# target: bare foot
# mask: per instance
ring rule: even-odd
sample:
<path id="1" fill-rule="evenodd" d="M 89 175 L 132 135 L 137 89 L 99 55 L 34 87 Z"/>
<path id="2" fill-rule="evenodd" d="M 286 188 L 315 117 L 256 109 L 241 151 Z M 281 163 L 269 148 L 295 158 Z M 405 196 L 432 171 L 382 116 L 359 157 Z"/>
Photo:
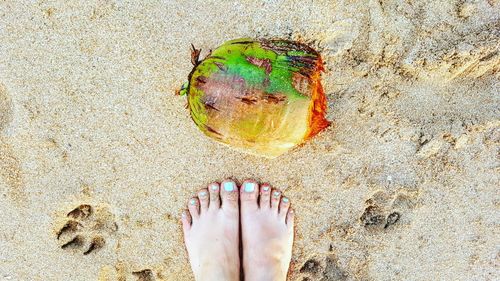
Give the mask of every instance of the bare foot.
<path id="1" fill-rule="evenodd" d="M 233 181 L 227 180 L 220 185 L 216 183 L 209 184 L 208 189 L 203 189 L 198 192 L 198 196 L 190 199 L 188 203 L 189 212 L 185 210 L 182 216 L 182 222 L 186 247 L 188 252 L 190 262 L 196 281 L 239 281 L 240 275 L 239 232 L 239 220 L 238 189 L 236 185 Z"/>
<path id="2" fill-rule="evenodd" d="M 242 238 L 243 246 L 243 267 L 246 281 L 285 281 L 291 259 L 293 239 L 293 211 L 289 208 L 290 204 L 288 197 L 281 197 L 281 191 L 272 189 L 268 184 L 264 184 L 260 187 L 255 181 L 248 180 L 243 183 L 240 189 Z"/>

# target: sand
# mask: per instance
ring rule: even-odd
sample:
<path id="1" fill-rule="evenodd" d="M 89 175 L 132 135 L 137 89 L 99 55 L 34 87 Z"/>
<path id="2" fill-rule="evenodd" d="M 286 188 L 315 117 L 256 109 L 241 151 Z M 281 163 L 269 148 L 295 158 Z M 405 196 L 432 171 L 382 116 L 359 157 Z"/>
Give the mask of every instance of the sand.
<path id="1" fill-rule="evenodd" d="M 241 180 L 248 177 L 272 183 L 290 197 L 297 215 L 296 236 L 290 280 L 500 280 L 499 174 L 500 168 L 500 4 L 499 0 L 345 1 L 136 1 L 5 1 L 0 2 L 0 280 L 193 280 L 183 246 L 178 217 L 189 196 L 209 182 L 230 177 Z M 334 124 L 310 142 L 272 161 L 232 150 L 205 137 L 190 120 L 185 98 L 173 95 L 191 71 L 189 44 L 203 49 L 202 56 L 225 41 L 242 37 L 276 37 L 304 41 L 320 51 L 328 67 L 322 78 L 329 101 L 328 117 Z"/>

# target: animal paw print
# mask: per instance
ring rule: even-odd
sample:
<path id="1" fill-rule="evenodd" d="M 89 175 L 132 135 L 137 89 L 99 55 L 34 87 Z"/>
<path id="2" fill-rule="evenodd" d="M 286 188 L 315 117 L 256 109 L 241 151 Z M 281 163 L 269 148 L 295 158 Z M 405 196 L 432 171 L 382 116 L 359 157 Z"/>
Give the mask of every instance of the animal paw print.
<path id="1" fill-rule="evenodd" d="M 119 262 L 114 265 L 106 265 L 100 269 L 99 278 L 98 280 L 107 281 L 125 280 L 130 281 L 163 281 L 165 280 L 161 273 L 157 270 L 149 269 L 148 268 L 134 271 L 128 263 L 124 262 Z"/>
<path id="2" fill-rule="evenodd" d="M 317 259 L 310 259 L 305 262 L 299 271 L 299 275 L 302 281 L 325 280 L 336 280 L 343 281 L 348 279 L 348 273 L 339 266 L 338 261 L 335 257 L 330 255 L 331 256 L 326 256 L 322 262 Z"/>
<path id="3" fill-rule="evenodd" d="M 149 269 L 144 269 L 144 270 L 132 272 L 132 273 L 137 279 L 137 281 L 155 281 L 155 279 L 153 271 Z"/>
<path id="4" fill-rule="evenodd" d="M 400 212 L 392 212 L 386 216 L 379 206 L 373 205 L 368 205 L 360 218 L 361 222 L 363 223 L 365 227 L 371 226 L 384 225 L 384 229 L 388 228 L 390 225 L 394 224 L 398 221 L 401 216 Z"/>
<path id="5" fill-rule="evenodd" d="M 69 212 L 66 216 L 64 225 L 57 231 L 56 235 L 57 239 L 60 243 L 60 247 L 65 250 L 72 250 L 80 252 L 86 255 L 96 252 L 105 246 L 107 239 L 112 238 L 113 234 L 118 230 L 118 226 L 113 215 L 107 207 L 98 207 L 96 208 L 87 204 L 82 204 Z"/>
<path id="6" fill-rule="evenodd" d="M 392 194 L 383 191 L 379 191 L 373 194 L 369 199 L 364 202 L 366 206 L 363 213 L 360 217 L 360 221 L 366 228 L 377 229 L 386 229 L 398 222 L 402 216 L 402 213 L 408 213 L 415 207 L 418 196 L 418 191 L 400 190 Z"/>

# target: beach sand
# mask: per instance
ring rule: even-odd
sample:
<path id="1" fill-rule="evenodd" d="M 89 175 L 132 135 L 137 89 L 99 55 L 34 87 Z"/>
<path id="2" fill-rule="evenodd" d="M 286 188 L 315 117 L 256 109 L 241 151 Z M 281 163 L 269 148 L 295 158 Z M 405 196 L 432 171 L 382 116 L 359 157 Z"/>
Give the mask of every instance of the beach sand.
<path id="1" fill-rule="evenodd" d="M 284 190 L 296 211 L 296 234 L 290 280 L 304 281 L 351 280 L 498 280 L 500 234 L 499 219 L 500 154 L 500 4 L 499 0 L 347 1 L 138 1 L 134 4 L 115 0 L 69 1 L 24 1 L 2 0 L 0 10 L 0 280 L 143 280 L 192 280 L 178 219 L 187 199 L 206 184 L 230 177 L 239 180 L 254 178 Z M 327 68 L 323 76 L 331 126 L 309 142 L 274 160 L 239 153 L 204 136 L 190 119 L 185 98 L 174 94 L 190 73 L 190 43 L 203 50 L 202 55 L 228 40 L 243 37 L 285 38 L 305 42 L 321 52 Z"/>

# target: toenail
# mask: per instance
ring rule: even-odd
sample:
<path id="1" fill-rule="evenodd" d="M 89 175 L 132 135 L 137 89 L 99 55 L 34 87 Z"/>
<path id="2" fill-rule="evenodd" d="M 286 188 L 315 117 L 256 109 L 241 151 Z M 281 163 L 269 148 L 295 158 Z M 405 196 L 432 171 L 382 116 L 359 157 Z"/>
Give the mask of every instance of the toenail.
<path id="1" fill-rule="evenodd" d="M 199 194 L 200 197 L 206 197 L 207 196 L 207 192 L 205 191 L 201 191 Z"/>
<path id="2" fill-rule="evenodd" d="M 285 197 L 283 197 L 282 200 L 284 203 L 288 203 L 289 201 L 289 199 Z"/>
<path id="3" fill-rule="evenodd" d="M 217 191 L 218 187 L 216 184 L 212 184 L 214 185 L 211 185 L 211 190 L 213 191 Z"/>
<path id="4" fill-rule="evenodd" d="M 265 192 L 269 191 L 270 187 L 268 186 L 264 186 L 263 189 L 263 191 L 267 191 Z"/>
<path id="5" fill-rule="evenodd" d="M 196 198 L 195 200 L 194 198 L 190 200 L 190 204 L 192 205 L 196 205 Z"/>
<path id="6" fill-rule="evenodd" d="M 223 186 L 224 186 L 224 190 L 228 192 L 230 192 L 234 190 L 234 183 L 232 182 L 225 182 Z"/>
<path id="7" fill-rule="evenodd" d="M 255 184 L 256 183 L 248 182 L 244 184 L 244 191 L 247 192 L 253 192 L 255 189 Z"/>
<path id="8" fill-rule="evenodd" d="M 276 191 L 273 193 L 274 197 L 279 197 L 280 193 L 279 191 Z"/>
<path id="9" fill-rule="evenodd" d="M 181 215 L 182 218 L 186 218 L 186 216 L 187 216 L 185 212 L 184 211 Z"/>

